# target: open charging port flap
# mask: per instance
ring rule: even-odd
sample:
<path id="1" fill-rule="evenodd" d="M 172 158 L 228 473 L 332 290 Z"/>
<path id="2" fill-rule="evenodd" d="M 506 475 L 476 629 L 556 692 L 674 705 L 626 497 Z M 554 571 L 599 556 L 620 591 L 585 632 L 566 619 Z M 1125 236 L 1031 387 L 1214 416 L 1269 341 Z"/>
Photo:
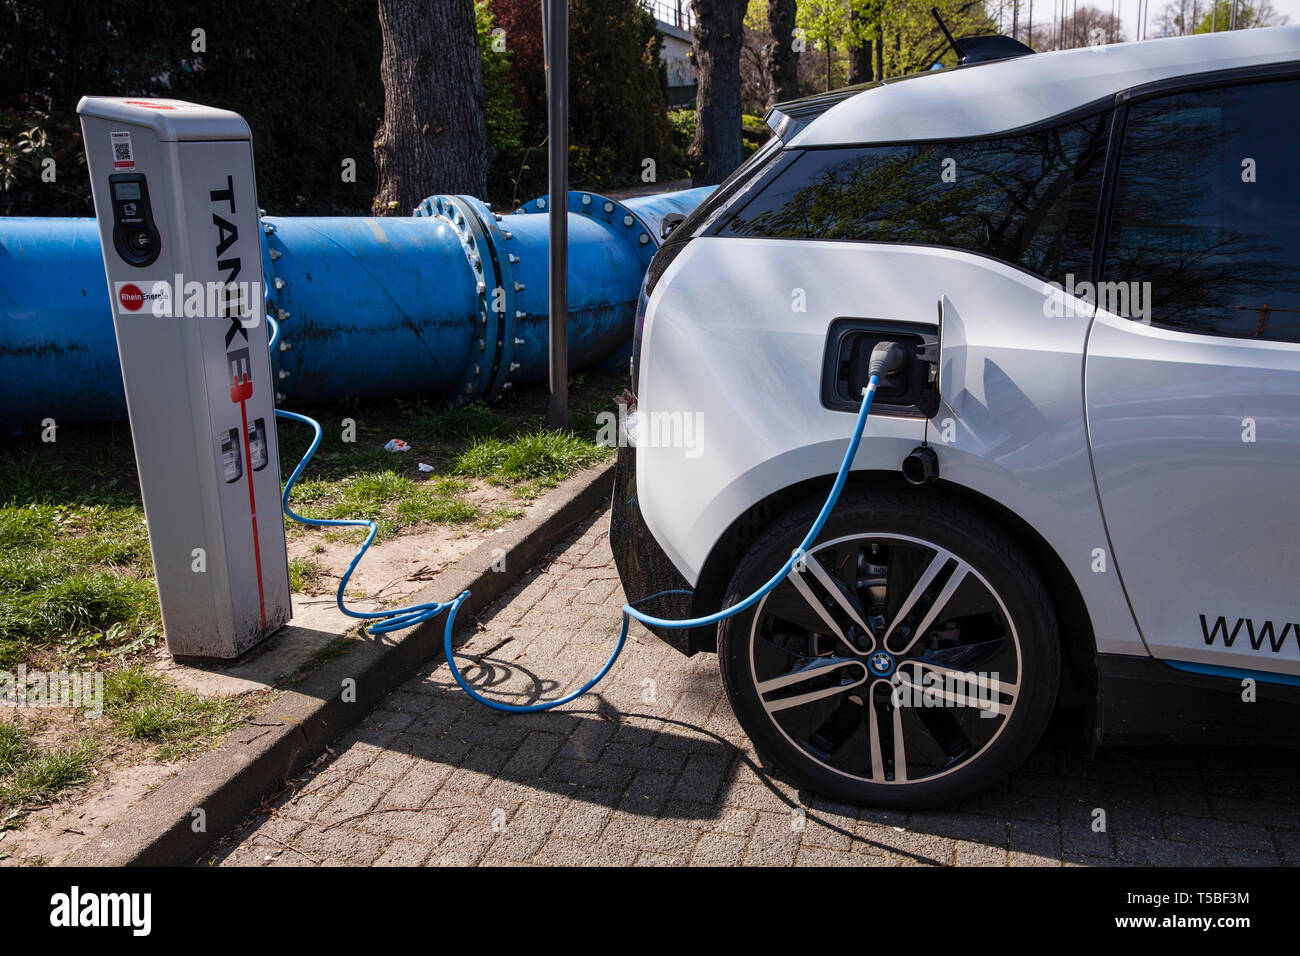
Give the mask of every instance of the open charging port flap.
<path id="1" fill-rule="evenodd" d="M 872 415 L 925 418 L 933 417 L 939 409 L 938 371 L 939 333 L 937 324 L 923 324 L 841 316 L 832 322 L 827 339 L 821 385 L 821 403 L 828 409 L 855 413 L 860 407 L 863 389 L 869 379 L 868 366 L 873 349 L 881 341 L 897 342 L 909 357 L 902 366 L 879 383 L 872 408 Z"/>

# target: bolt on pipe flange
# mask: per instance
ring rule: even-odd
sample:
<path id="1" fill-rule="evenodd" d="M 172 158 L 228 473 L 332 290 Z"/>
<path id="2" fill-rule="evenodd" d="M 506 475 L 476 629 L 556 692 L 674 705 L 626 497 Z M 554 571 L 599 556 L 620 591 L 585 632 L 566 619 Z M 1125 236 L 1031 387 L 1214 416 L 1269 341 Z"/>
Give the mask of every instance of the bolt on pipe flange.
<path id="1" fill-rule="evenodd" d="M 571 190 L 568 194 L 568 206 L 570 212 L 603 222 L 632 246 L 641 262 L 643 269 L 648 268 L 650 261 L 658 247 L 659 241 L 650 226 L 631 208 L 617 201 L 591 192 Z M 543 195 L 523 204 L 515 210 L 515 215 L 545 213 L 549 208 L 547 196 Z"/>
<path id="2" fill-rule="evenodd" d="M 497 244 L 502 240 L 492 236 L 496 224 L 484 206 L 482 215 L 472 204 L 483 205 L 471 197 L 440 195 L 425 198 L 414 211 L 414 216 L 437 218 L 446 223 L 458 237 L 475 280 L 476 296 L 476 314 L 470 324 L 472 358 L 466 368 L 463 381 L 453 395 L 452 402 L 460 406 L 481 398 L 491 399 L 499 392 L 495 379 L 507 323 L 513 330 L 513 321 L 504 321 L 506 316 L 513 316 L 514 293 L 507 266 L 503 275 Z M 484 216 L 493 225 L 491 230 L 484 222 Z"/>
<path id="3" fill-rule="evenodd" d="M 465 222 L 471 223 L 480 236 L 479 251 L 484 258 L 485 275 L 490 265 L 496 283 L 491 289 L 490 307 L 496 312 L 496 338 L 487 338 L 496 345 L 491 363 L 485 363 L 484 373 L 488 376 L 488 382 L 482 394 L 487 401 L 496 401 L 510 385 L 510 374 L 517 366 L 513 361 L 516 319 L 520 314 L 517 310 L 517 295 L 525 285 L 515 280 L 513 267 L 521 258 L 510 252 L 506 244 L 509 235 L 499 225 L 500 217 L 491 211 L 485 203 L 473 196 L 459 195 L 444 198 L 452 202 Z"/>
<path id="4" fill-rule="evenodd" d="M 281 258 L 280 239 L 274 224 L 258 219 L 264 237 L 260 247 L 262 256 L 265 317 L 276 316 L 281 321 L 290 314 L 280 306 L 276 293 L 284 291 L 286 284 L 283 279 L 275 275 L 274 262 Z M 289 361 L 281 355 L 292 347 L 285 337 L 286 329 L 281 324 L 279 347 L 271 352 L 270 359 L 274 379 L 285 387 L 289 387 L 286 381 L 291 375 L 291 371 L 282 367 Z M 274 394 L 276 403 L 283 399 L 284 394 L 278 391 Z M 300 362 L 301 356 L 294 356 L 295 361 Z M 259 209 L 259 217 L 264 216 L 264 211 Z M 271 337 L 268 327 L 268 342 Z"/>

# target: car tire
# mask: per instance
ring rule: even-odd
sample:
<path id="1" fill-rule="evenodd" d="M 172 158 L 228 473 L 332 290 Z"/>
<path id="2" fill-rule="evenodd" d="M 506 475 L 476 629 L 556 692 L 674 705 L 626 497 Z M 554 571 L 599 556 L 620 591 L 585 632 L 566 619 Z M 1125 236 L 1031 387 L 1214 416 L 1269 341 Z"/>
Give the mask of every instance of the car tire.
<path id="1" fill-rule="evenodd" d="M 764 759 L 813 793 L 854 804 L 891 808 L 919 808 L 948 804 L 995 785 L 1021 763 L 1040 738 L 1053 711 L 1060 681 L 1061 650 L 1052 600 L 1030 557 L 1013 538 L 981 512 L 933 491 L 891 490 L 844 496 L 796 570 L 755 606 L 719 624 L 718 652 L 723 682 L 736 717 Z M 819 499 L 794 507 L 760 535 L 734 572 L 723 607 L 734 605 L 764 584 L 802 542 L 822 503 Z"/>

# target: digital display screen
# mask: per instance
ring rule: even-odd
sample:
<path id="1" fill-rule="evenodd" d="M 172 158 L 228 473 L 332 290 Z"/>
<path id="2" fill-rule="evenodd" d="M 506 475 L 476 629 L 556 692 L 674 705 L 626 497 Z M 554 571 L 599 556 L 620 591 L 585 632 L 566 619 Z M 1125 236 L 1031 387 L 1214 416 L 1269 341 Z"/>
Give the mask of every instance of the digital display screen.
<path id="1" fill-rule="evenodd" d="M 122 182 L 114 184 L 114 189 L 115 195 L 118 200 L 139 200 L 141 197 L 141 190 L 139 182 Z"/>

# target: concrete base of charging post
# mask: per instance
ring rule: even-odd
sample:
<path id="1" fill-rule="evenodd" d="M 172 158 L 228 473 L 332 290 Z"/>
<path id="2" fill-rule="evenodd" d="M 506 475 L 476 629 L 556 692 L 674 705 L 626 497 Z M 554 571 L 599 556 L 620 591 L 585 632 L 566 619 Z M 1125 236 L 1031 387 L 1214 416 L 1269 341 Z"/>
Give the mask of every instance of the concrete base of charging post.
<path id="1" fill-rule="evenodd" d="M 339 736 L 356 725 L 386 694 L 430 660 L 440 656 L 445 618 L 440 616 L 414 628 L 359 642 L 355 649 L 310 673 L 253 721 L 236 731 L 217 750 L 205 755 L 154 790 L 127 814 L 69 857 L 68 866 L 182 865 L 194 862 L 215 840 L 234 829 L 260 804 Z M 473 593 L 458 617 L 462 630 L 475 613 L 497 599 L 581 520 L 608 503 L 615 468 L 612 463 L 576 475 L 539 499 L 525 516 L 438 575 L 428 588 L 409 599 L 411 603 L 447 599 L 468 588 Z M 341 692 L 343 680 L 356 681 L 356 703 L 344 703 Z M 203 810 L 204 830 L 196 832 L 196 810 Z M 611 621 L 611 642 L 618 623 Z"/>

